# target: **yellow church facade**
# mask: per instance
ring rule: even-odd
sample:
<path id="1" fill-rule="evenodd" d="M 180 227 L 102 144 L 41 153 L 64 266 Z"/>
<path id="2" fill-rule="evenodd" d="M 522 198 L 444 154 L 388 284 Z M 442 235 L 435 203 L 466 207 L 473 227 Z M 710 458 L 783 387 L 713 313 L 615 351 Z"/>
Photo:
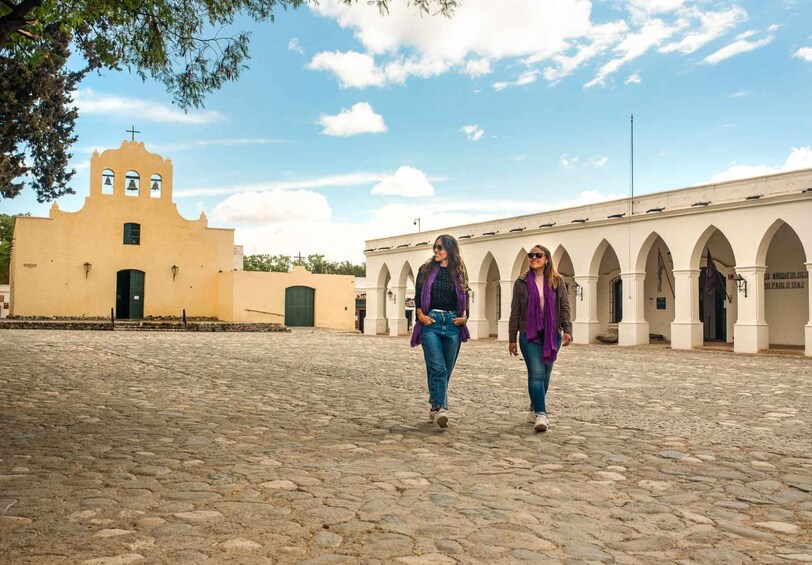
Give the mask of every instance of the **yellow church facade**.
<path id="1" fill-rule="evenodd" d="M 354 276 L 314 275 L 299 267 L 290 273 L 242 272 L 241 251 L 235 255 L 234 229 L 210 228 L 203 212 L 197 220 L 183 219 L 172 199 L 172 161 L 147 151 L 142 142 L 125 140 L 120 148 L 92 154 L 90 169 L 90 192 L 79 212 L 64 212 L 54 203 L 47 218 L 23 217 L 16 218 L 11 263 L 11 317 L 115 317 L 119 319 L 172 316 L 204 317 L 233 322 L 262 322 L 352 330 L 354 326 Z"/>

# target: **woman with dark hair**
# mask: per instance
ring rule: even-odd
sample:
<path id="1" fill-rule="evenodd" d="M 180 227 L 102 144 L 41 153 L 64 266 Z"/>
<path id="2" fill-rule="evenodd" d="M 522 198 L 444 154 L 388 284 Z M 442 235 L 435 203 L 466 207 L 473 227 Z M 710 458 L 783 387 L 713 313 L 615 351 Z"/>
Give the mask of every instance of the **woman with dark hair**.
<path id="1" fill-rule="evenodd" d="M 572 328 L 568 294 L 565 283 L 555 268 L 549 250 L 541 245 L 535 245 L 528 254 L 530 269 L 520 275 L 514 284 L 509 327 L 509 354 L 517 356 L 517 332 L 519 336 L 519 344 L 528 372 L 528 390 L 531 402 L 529 418 L 537 432 L 545 432 L 549 426 L 546 411 L 546 394 L 549 389 L 551 373 L 559 348 L 570 344 Z"/>
<path id="2" fill-rule="evenodd" d="M 433 245 L 433 256 L 419 270 L 415 286 L 415 309 L 417 318 L 411 340 L 411 347 L 422 344 L 426 365 L 430 407 L 429 420 L 436 423 L 442 428 L 446 428 L 449 422 L 447 393 L 448 385 L 462 342 L 467 341 L 470 336 L 467 326 L 467 274 L 456 239 L 449 235 L 440 235 Z"/>

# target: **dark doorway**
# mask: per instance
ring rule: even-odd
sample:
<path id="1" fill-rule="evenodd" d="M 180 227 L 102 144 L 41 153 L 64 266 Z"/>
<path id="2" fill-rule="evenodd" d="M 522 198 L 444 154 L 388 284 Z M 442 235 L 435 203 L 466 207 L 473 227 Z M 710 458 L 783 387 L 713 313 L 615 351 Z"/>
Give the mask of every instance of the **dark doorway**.
<path id="1" fill-rule="evenodd" d="M 116 319 L 142 319 L 144 310 L 144 272 L 137 270 L 122 270 L 117 273 L 116 306 Z"/>
<path id="2" fill-rule="evenodd" d="M 286 289 L 285 300 L 285 325 L 289 327 L 314 327 L 314 303 L 315 291 L 313 288 L 301 286 L 294 286 Z"/>
<path id="3" fill-rule="evenodd" d="M 707 278 L 707 268 L 702 267 L 700 271 L 699 298 L 700 318 L 703 323 L 703 337 L 704 341 L 711 342 L 717 341 L 726 342 L 726 337 L 726 296 L 714 287 L 708 289 L 706 284 Z"/>
<path id="4" fill-rule="evenodd" d="M 623 289 L 622 278 L 618 276 L 610 282 L 611 286 L 612 296 L 611 304 L 612 308 L 611 316 L 610 317 L 611 323 L 619 323 L 622 321 L 623 295 Z"/>
<path id="5" fill-rule="evenodd" d="M 358 312 L 358 326 L 359 332 L 363 334 L 364 332 L 364 323 L 366 315 L 366 309 L 359 309 Z"/>

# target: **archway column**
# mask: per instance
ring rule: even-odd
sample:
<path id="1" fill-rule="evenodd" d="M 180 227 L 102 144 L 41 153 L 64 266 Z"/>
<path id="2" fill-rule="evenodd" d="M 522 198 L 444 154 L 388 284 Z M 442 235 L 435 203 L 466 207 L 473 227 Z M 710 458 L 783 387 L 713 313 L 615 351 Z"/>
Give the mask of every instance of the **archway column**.
<path id="1" fill-rule="evenodd" d="M 696 269 L 673 270 L 675 282 L 675 315 L 674 320 L 671 324 L 671 349 L 690 349 L 702 346 L 703 342 L 703 325 L 699 318 L 699 279 L 700 271 Z"/>
<path id="2" fill-rule="evenodd" d="M 649 325 L 645 318 L 645 281 L 646 273 L 621 273 L 623 288 L 623 312 L 622 319 L 618 326 L 618 344 L 624 346 L 629 346 L 645 344 L 649 344 Z"/>
<path id="3" fill-rule="evenodd" d="M 809 295 L 809 316 L 808 321 L 805 327 L 805 355 L 812 357 L 812 286 L 810 286 L 810 282 L 812 282 L 812 262 L 807 262 L 805 265 L 809 274 L 806 284 Z"/>
<path id="4" fill-rule="evenodd" d="M 746 293 L 733 290 L 738 293 L 738 318 L 734 326 L 734 351 L 741 353 L 755 353 L 769 348 L 769 326 L 766 321 L 765 312 L 765 291 L 764 287 L 766 266 L 753 266 L 743 267 L 735 266 L 735 274 L 740 275 L 747 281 Z"/>
<path id="5" fill-rule="evenodd" d="M 468 282 L 471 292 L 469 304 L 469 319 L 467 325 L 471 335 L 471 339 L 483 339 L 489 337 L 489 323 L 486 310 L 487 302 L 486 298 L 487 286 L 487 282 Z"/>
<path id="6" fill-rule="evenodd" d="M 408 327 L 405 312 L 406 286 L 391 286 L 390 289 L 394 295 L 390 298 L 387 294 L 386 298 L 389 302 L 387 310 L 389 314 L 389 335 L 394 336 L 403 335 L 408 332 Z"/>
<path id="7" fill-rule="evenodd" d="M 575 276 L 575 282 L 581 287 L 577 292 L 578 296 L 575 298 L 580 302 L 576 310 L 576 318 L 573 324 L 573 339 L 575 343 L 584 344 L 594 343 L 599 332 L 599 322 L 597 316 L 597 298 L 598 276 L 587 275 L 589 276 Z"/>
<path id="8" fill-rule="evenodd" d="M 501 315 L 498 324 L 498 341 L 508 341 L 509 325 L 510 313 L 512 300 L 514 280 L 502 280 L 499 281 L 501 292 Z"/>
<path id="9" fill-rule="evenodd" d="M 366 315 L 364 321 L 364 335 L 381 335 L 386 333 L 386 320 L 384 316 L 385 312 L 383 305 L 385 287 L 366 288 Z"/>

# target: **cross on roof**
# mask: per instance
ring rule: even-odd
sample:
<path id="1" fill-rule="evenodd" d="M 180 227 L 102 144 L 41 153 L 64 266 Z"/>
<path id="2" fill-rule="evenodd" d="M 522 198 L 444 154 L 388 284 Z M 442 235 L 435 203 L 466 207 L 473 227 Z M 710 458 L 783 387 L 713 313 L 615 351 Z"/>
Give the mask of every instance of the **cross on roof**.
<path id="1" fill-rule="evenodd" d="M 135 135 L 137 133 L 142 133 L 139 131 L 134 129 L 134 125 L 132 125 L 130 130 L 125 130 L 126 132 L 131 133 L 132 137 L 131 140 L 134 141 Z"/>
<path id="2" fill-rule="evenodd" d="M 292 256 L 296 259 L 298 259 L 298 262 L 301 263 L 303 262 L 303 257 L 301 253 L 301 252 L 298 253 L 300 254 Z"/>

